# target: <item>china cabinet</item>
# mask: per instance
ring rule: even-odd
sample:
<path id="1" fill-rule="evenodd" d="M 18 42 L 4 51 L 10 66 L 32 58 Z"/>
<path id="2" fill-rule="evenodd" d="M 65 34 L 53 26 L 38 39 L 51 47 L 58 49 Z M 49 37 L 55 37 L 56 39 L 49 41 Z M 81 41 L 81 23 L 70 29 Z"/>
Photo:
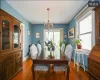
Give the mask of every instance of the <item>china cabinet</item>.
<path id="1" fill-rule="evenodd" d="M 19 32 L 21 32 L 20 28 L 20 24 L 21 22 L 6 12 L 0 9 L 0 80 L 11 80 L 21 69 L 22 71 L 22 55 L 21 42 L 20 43 L 21 39 L 20 41 L 21 37 L 20 39 L 21 33 Z"/>
<path id="2" fill-rule="evenodd" d="M 88 70 L 89 76 L 89 80 L 100 80 L 100 6 L 99 6 L 94 9 L 95 13 L 95 38 L 96 44 L 91 51 L 91 52 L 88 58 Z"/>
<path id="3" fill-rule="evenodd" d="M 96 27 L 96 34 L 95 32 L 96 36 L 96 44 L 99 45 L 100 45 L 100 5 L 99 7 L 95 9 L 95 19 L 96 23 L 95 21 Z"/>

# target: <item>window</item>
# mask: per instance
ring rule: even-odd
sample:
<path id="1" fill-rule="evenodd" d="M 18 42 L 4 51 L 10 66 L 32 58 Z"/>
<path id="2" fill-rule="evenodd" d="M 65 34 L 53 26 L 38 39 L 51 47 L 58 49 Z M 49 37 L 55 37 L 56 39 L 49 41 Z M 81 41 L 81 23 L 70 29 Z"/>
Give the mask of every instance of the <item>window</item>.
<path id="1" fill-rule="evenodd" d="M 89 14 L 81 18 L 78 22 L 78 31 L 79 37 L 82 41 L 82 48 L 84 49 L 91 50 L 92 46 L 92 24 L 93 26 L 92 21 L 92 14 Z"/>

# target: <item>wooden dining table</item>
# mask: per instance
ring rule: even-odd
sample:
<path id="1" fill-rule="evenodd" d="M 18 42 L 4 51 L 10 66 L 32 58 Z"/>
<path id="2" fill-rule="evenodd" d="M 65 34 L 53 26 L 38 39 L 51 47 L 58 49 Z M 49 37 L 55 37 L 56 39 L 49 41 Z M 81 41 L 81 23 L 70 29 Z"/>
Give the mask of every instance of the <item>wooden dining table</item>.
<path id="1" fill-rule="evenodd" d="M 46 50 L 44 50 L 39 57 L 38 55 L 36 59 L 33 59 L 32 70 L 33 76 L 33 80 L 35 80 L 35 76 L 34 65 L 37 64 L 41 64 L 45 65 L 43 64 L 48 65 L 48 64 L 51 65 L 51 64 L 54 65 L 52 64 L 59 65 L 66 65 L 67 71 L 66 80 L 69 80 L 69 70 L 70 72 L 69 68 L 70 70 L 69 65 L 69 58 L 62 53 L 61 52 L 60 50 L 56 50 L 52 52 L 52 56 L 55 56 L 52 58 L 49 57 L 50 53 L 50 51 Z"/>

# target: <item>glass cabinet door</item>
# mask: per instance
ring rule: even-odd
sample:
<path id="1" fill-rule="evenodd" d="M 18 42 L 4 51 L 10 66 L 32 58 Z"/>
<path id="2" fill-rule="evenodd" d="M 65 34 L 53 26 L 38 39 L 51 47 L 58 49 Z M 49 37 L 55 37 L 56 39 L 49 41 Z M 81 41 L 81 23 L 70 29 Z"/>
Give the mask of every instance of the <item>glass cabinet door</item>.
<path id="1" fill-rule="evenodd" d="M 5 16 L 6 17 L 2 16 L 1 19 L 1 45 L 0 43 L 1 47 L 1 51 L 8 50 L 12 48 L 11 41 L 12 43 L 11 31 L 11 27 L 12 23 L 10 18 Z"/>
<path id="2" fill-rule="evenodd" d="M 19 49 L 20 47 L 20 22 L 18 20 L 14 19 L 13 20 L 13 49 Z"/>
<path id="3" fill-rule="evenodd" d="M 19 29 L 18 25 L 14 25 L 14 48 L 18 48 L 19 46 Z"/>
<path id="4" fill-rule="evenodd" d="M 100 41 L 100 12 L 99 14 L 99 43 Z"/>
<path id="5" fill-rule="evenodd" d="M 9 49 L 10 47 L 10 31 L 9 26 L 10 28 L 9 23 L 7 20 L 2 20 L 2 50 Z"/>

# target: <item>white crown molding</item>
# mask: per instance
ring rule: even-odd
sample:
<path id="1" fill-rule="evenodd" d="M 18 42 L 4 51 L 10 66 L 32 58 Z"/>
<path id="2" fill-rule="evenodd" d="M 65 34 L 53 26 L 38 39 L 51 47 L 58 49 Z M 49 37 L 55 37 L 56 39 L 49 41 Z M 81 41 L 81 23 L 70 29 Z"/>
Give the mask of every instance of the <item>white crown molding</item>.
<path id="1" fill-rule="evenodd" d="M 75 16 L 74 19 L 75 19 L 85 10 L 88 8 L 88 5 L 87 5 Z"/>

